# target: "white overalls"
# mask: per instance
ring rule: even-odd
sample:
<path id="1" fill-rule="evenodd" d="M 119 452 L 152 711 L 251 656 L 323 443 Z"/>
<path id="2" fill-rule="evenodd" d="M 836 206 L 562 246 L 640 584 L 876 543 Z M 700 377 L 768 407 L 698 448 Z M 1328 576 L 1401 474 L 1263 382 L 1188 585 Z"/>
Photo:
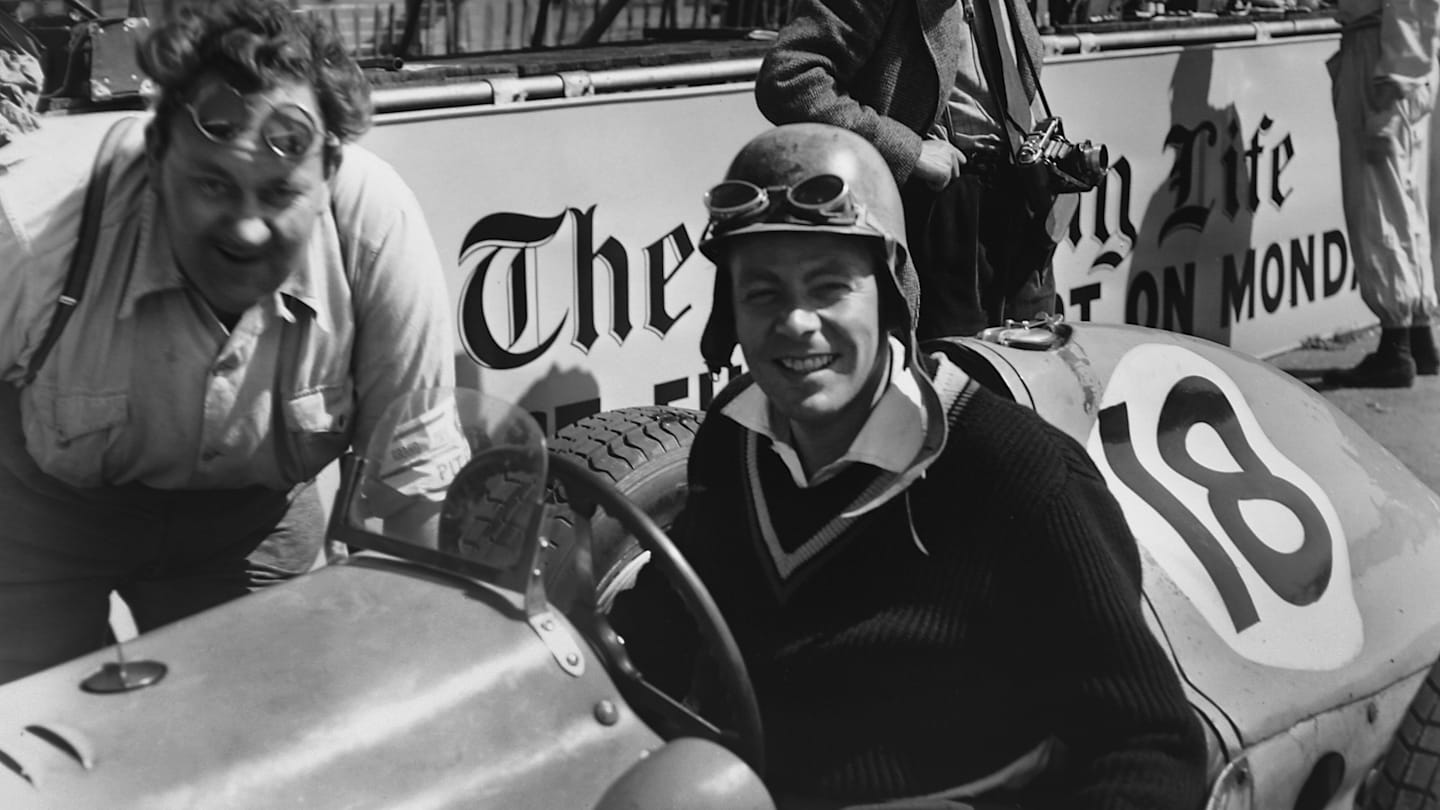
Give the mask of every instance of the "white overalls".
<path id="1" fill-rule="evenodd" d="M 1432 263 L 1427 199 L 1429 115 L 1434 104 L 1437 24 L 1440 20 L 1440 0 L 1340 0 L 1337 18 L 1344 26 L 1339 52 L 1328 62 L 1339 141 L 1343 205 L 1362 298 L 1386 329 L 1430 324 L 1437 309 L 1435 275 Z M 1387 98 L 1387 82 L 1397 91 Z"/>

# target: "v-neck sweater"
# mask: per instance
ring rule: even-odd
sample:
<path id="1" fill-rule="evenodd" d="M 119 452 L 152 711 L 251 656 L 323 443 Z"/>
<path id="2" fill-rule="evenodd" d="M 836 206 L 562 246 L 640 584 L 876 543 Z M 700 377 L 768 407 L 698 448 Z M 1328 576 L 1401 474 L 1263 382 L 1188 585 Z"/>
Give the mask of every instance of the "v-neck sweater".
<path id="1" fill-rule="evenodd" d="M 690 494 L 675 528 L 676 541 L 717 601 L 741 648 L 761 706 L 767 748 L 768 782 L 776 792 L 866 800 L 925 795 L 991 774 L 1053 737 L 1065 756 L 1024 807 L 1194 809 L 1203 796 L 1204 746 L 1202 733 L 1169 660 L 1142 617 L 1139 552 L 1121 512 L 1081 445 L 1028 410 L 979 388 L 953 413 L 947 447 L 925 476 L 886 504 L 851 521 L 840 516 L 881 471 L 859 463 L 815 487 L 798 488 L 764 439 L 719 414 L 720 398 L 696 438 L 689 460 Z M 786 572 L 779 560 L 810 543 L 812 552 Z M 640 591 L 653 590 L 657 577 L 646 571 Z M 631 650 L 654 643 L 632 638 Z M 924 550 L 909 539 L 912 526 Z M 816 549 L 814 538 L 834 535 Z"/>

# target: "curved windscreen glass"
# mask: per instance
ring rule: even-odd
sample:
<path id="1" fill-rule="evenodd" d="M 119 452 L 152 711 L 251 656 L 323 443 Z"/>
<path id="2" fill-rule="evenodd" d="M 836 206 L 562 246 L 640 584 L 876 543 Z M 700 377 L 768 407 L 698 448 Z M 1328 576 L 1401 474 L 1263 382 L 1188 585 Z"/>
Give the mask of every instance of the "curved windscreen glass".
<path id="1" fill-rule="evenodd" d="M 540 510 L 544 500 L 547 458 L 543 431 L 529 414 L 513 405 L 469 389 L 443 388 L 416 392 L 393 404 L 383 415 L 339 507 L 349 528 L 418 549 L 426 549 L 493 569 L 509 569 L 521 562 L 537 540 Z M 357 544 L 395 553 L 396 543 L 366 543 L 363 535 Z"/>

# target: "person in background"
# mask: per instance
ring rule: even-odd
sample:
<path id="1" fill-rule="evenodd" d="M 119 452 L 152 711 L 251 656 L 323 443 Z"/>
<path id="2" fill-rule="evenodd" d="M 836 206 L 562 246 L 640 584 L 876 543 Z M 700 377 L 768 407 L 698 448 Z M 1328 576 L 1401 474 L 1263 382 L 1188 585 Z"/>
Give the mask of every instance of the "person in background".
<path id="1" fill-rule="evenodd" d="M 1035 178 L 1022 172 L 1016 158 L 1023 140 L 1049 112 L 1037 103 L 1044 54 L 1040 36 L 1027 3 L 1022 0 L 972 0 L 973 15 L 960 39 L 961 55 L 947 105 L 953 140 L 962 144 L 991 144 L 992 148 L 968 151 L 985 157 L 983 164 L 963 173 L 937 197 L 930 212 L 931 227 L 911 230 L 925 239 L 924 245 L 910 245 L 925 260 L 916 263 L 921 275 L 922 300 L 919 333 L 922 338 L 971 333 L 1010 320 L 1037 320 L 1059 311 L 1051 260 L 1059 237 L 1077 203 L 1076 195 L 1054 195 L 1034 186 Z M 974 272 L 956 271 L 973 265 Z"/>
<path id="2" fill-rule="evenodd" d="M 99 128 L 53 122 L 25 157 L 0 178 L 0 402 L 0 681 L 15 679 L 105 644 L 109 593 L 119 591 L 142 632 L 310 570 L 321 548 L 324 526 L 314 475 L 351 445 L 363 451 L 386 405 L 412 390 L 453 384 L 451 310 L 438 256 L 416 199 L 392 168 L 352 142 L 369 126 L 372 109 L 366 80 L 333 31 L 276 0 L 230 0 L 188 9 L 156 29 L 141 46 L 141 66 L 159 89 L 152 117 L 116 124 L 94 251 L 84 292 L 54 343 L 49 338 L 76 244 Z M 430 517 L 395 515 L 396 522 Z"/>
<path id="3" fill-rule="evenodd" d="M 912 230 L 927 226 L 936 197 L 959 176 L 967 156 L 949 140 L 944 118 L 961 51 L 965 25 L 960 0 L 798 0 L 757 74 L 755 93 L 758 109 L 773 123 L 821 122 L 854 131 L 876 146 L 904 195 L 907 218 Z M 913 310 L 920 311 L 920 280 L 907 273 L 908 288 L 902 290 Z"/>
<path id="4" fill-rule="evenodd" d="M 1015 148 L 1031 124 L 1029 102 L 1035 96 L 1043 53 L 1028 6 L 1001 0 L 982 0 L 977 4 L 930 0 L 866 3 L 855 0 L 801 0 L 763 63 L 756 84 L 757 105 L 771 123 L 820 122 L 851 129 L 879 148 L 901 189 L 906 211 L 908 241 L 920 291 L 918 331 L 922 338 L 970 334 L 1008 320 L 1037 319 L 1054 312 L 1054 282 L 1048 261 L 1055 244 L 1045 231 L 1047 210 L 1032 216 L 1014 168 Z M 1009 67 L 1012 105 L 995 88 L 1003 62 Z M 1009 108 L 1021 109 L 1023 121 L 1015 119 Z"/>
<path id="5" fill-rule="evenodd" d="M 1438 310 L 1424 177 L 1430 113 L 1434 105 L 1437 37 L 1440 3 L 1435 0 L 1384 2 L 1380 0 L 1339 0 L 1337 18 L 1343 26 L 1339 50 L 1328 62 L 1340 152 L 1342 198 L 1350 245 L 1362 298 L 1381 323 L 1380 346 L 1354 367 L 1328 372 L 1323 379 L 1329 385 L 1347 387 L 1411 387 L 1416 374 L 1440 374 L 1440 361 L 1431 326 Z"/>
<path id="6" fill-rule="evenodd" d="M 1437 298 L 1440 298 L 1440 249 L 1435 248 L 1440 242 L 1440 131 L 1435 130 L 1440 117 L 1433 114 L 1429 117 L 1430 127 L 1427 145 L 1429 152 L 1427 187 L 1427 211 L 1431 249 L 1432 281 L 1437 290 Z M 1413 349 L 1414 345 L 1428 345 L 1423 334 L 1418 336 L 1418 342 L 1412 342 L 1412 357 L 1416 358 L 1418 374 L 1440 374 L 1440 358 L 1435 362 L 1427 362 L 1423 348 L 1418 355 Z M 1434 342 L 1435 318 L 1428 326 L 1431 333 L 1429 344 Z M 1437 54 L 1437 70 L 1440 70 L 1440 54 Z"/>
<path id="7" fill-rule="evenodd" d="M 921 349 L 905 297 L 906 243 L 900 194 L 880 153 L 855 132 L 820 124 L 792 124 L 765 132 L 744 146 L 706 199 L 711 218 L 700 248 L 717 266 L 712 309 L 700 345 L 708 367 L 725 368 L 737 343 L 750 371 L 729 384 L 711 405 L 689 453 L 687 499 L 671 533 L 732 629 L 758 698 L 764 732 L 766 780 L 782 810 L 852 807 L 1196 810 L 1205 798 L 1204 736 L 1174 670 L 1142 614 L 1140 556 L 1123 514 L 1083 447 L 1033 412 L 978 385 L 934 342 Z M 616 603 L 611 617 L 646 676 L 673 688 L 686 684 L 684 609 L 649 565 Z"/>

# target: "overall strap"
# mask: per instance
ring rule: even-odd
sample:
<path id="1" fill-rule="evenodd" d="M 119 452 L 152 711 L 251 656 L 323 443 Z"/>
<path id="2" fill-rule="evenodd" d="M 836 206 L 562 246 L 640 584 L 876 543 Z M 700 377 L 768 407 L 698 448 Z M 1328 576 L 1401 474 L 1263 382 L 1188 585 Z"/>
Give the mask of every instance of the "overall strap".
<path id="1" fill-rule="evenodd" d="M 91 270 L 114 158 L 125 135 L 136 123 L 136 117 L 126 117 L 112 125 L 106 134 L 96 155 L 84 197 L 78 239 L 61 293 L 47 331 L 29 361 L 27 370 L 20 387 L 28 386 L 33 382 L 84 293 Z"/>

